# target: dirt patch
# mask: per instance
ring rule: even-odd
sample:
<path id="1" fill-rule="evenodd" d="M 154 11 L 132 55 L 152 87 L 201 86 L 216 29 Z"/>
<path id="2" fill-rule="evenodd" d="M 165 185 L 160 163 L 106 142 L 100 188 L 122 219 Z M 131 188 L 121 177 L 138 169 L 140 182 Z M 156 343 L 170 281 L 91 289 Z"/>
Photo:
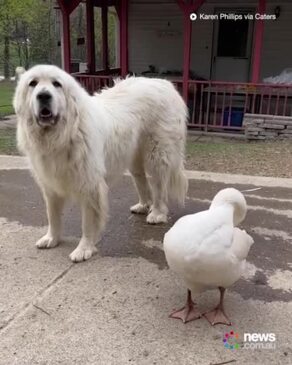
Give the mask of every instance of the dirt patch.
<path id="1" fill-rule="evenodd" d="M 284 141 L 248 142 L 241 140 L 230 140 L 225 138 L 195 137 L 188 137 L 186 159 L 186 168 L 192 170 L 206 171 L 249 175 L 270 176 L 292 178 L 292 141 Z"/>

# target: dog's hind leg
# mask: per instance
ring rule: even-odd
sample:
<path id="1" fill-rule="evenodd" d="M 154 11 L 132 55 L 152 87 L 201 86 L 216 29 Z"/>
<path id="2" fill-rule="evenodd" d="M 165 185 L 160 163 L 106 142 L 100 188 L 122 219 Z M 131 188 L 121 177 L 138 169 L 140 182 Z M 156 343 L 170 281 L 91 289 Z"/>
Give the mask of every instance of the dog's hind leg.
<path id="1" fill-rule="evenodd" d="M 100 238 L 101 233 L 104 227 L 106 222 L 108 206 L 107 197 L 107 187 L 105 183 L 100 183 L 96 190 L 84 198 L 81 203 L 82 223 L 82 237 L 77 247 L 70 255 L 71 260 L 74 262 L 79 262 L 84 261 L 90 258 L 93 254 L 97 252 L 96 244 Z"/>
<path id="2" fill-rule="evenodd" d="M 148 172 L 151 174 L 151 184 L 152 196 L 153 202 L 150 209 L 150 212 L 147 217 L 147 223 L 152 224 L 165 223 L 167 222 L 168 206 L 167 208 L 168 195 L 169 175 L 170 177 L 169 169 L 167 165 L 160 161 L 158 161 L 152 165 L 151 171 Z"/>
<path id="3" fill-rule="evenodd" d="M 139 202 L 131 207 L 130 210 L 132 213 L 139 214 L 148 214 L 151 203 L 151 193 L 148 181 L 145 173 L 144 166 L 143 155 L 139 154 L 135 156 L 135 157 L 130 170 L 139 198 Z"/>
<path id="4" fill-rule="evenodd" d="M 48 192 L 44 192 L 44 197 L 46 202 L 48 222 L 49 223 L 48 230 L 47 234 L 37 241 L 36 246 L 39 248 L 51 248 L 57 246 L 60 240 L 61 228 L 61 219 L 62 211 L 64 204 L 64 199 L 52 192 Z"/>

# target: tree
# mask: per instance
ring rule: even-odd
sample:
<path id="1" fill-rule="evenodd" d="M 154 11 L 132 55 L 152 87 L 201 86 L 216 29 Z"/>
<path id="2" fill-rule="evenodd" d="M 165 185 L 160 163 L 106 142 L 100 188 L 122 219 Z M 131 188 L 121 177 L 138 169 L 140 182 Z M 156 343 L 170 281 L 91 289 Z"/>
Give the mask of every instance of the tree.
<path id="1" fill-rule="evenodd" d="M 13 0 L 0 0 L 0 35 L 3 40 L 4 48 L 3 54 L 4 74 L 5 78 L 9 78 L 10 74 L 11 51 L 10 49 L 13 36 L 15 29 L 15 25 L 20 18 L 23 22 L 28 21 L 29 17 L 29 12 L 27 11 L 37 0 L 25 0 L 21 1 Z"/>
<path id="2" fill-rule="evenodd" d="M 44 62 L 49 60 L 54 61 L 56 45 L 55 26 L 55 11 L 53 7 L 54 3 L 53 0 L 0 0 L 0 52 L 3 47 L 2 57 L 0 61 L 3 66 L 4 75 L 7 79 L 18 64 L 28 68 L 31 64 L 33 58 L 38 62 Z"/>

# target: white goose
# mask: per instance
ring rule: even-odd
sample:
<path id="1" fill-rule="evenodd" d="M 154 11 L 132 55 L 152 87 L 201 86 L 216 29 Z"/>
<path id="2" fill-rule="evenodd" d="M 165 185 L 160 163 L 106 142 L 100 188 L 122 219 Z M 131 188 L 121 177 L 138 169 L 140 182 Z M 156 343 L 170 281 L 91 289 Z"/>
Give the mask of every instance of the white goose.
<path id="1" fill-rule="evenodd" d="M 183 278 L 188 289 L 187 303 L 183 308 L 172 313 L 169 317 L 181 319 L 184 323 L 199 318 L 201 314 L 192 300 L 192 293 L 198 293 L 216 287 L 220 289 L 220 301 L 214 310 L 203 314 L 212 325 L 220 323 L 230 325 L 231 323 L 224 312 L 223 303 L 225 289 L 237 281 L 240 277 L 244 269 L 247 255 L 254 240 L 245 231 L 235 227 L 244 220 L 247 209 L 245 198 L 238 190 L 231 188 L 220 190 L 213 200 L 209 209 L 195 214 L 185 216 L 179 219 L 169 231 L 164 235 L 164 250 L 169 267 Z"/>

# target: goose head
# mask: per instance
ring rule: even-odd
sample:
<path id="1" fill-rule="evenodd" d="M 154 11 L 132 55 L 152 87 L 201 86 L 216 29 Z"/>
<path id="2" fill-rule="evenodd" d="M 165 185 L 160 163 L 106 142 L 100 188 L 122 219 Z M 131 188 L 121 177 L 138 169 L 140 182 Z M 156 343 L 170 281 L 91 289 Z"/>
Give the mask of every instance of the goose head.
<path id="1" fill-rule="evenodd" d="M 242 193 L 236 189 L 232 188 L 227 188 L 218 192 L 212 201 L 210 208 L 210 209 L 221 206 L 226 205 L 231 205 L 233 208 L 234 225 L 236 226 L 243 221 L 246 215 L 247 210 L 247 206 L 246 201 Z"/>

